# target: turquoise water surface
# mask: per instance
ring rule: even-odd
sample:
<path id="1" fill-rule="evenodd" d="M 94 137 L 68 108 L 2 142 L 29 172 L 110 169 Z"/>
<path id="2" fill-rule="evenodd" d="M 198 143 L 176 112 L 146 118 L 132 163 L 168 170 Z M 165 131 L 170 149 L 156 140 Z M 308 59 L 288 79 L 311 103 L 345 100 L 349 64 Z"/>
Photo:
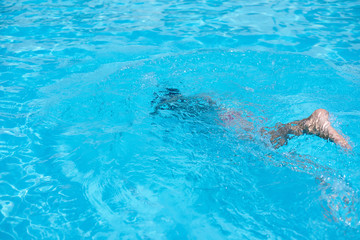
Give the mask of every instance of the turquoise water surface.
<path id="1" fill-rule="evenodd" d="M 360 2 L 356 0 L 301 1 L 285 0 L 225 1 L 205 0 L 170 1 L 158 0 L 141 1 L 121 0 L 1 0 L 0 8 L 0 239 L 360 239 L 360 29 Z M 346 152 L 330 141 L 307 135 L 291 139 L 287 145 L 274 150 L 267 137 L 259 133 L 260 129 L 308 117 L 316 108 L 326 108 L 331 114 L 332 124 L 349 140 L 352 150 Z M 254 127 L 245 130 L 237 125 L 225 126 L 215 111 L 163 110 L 157 114 L 152 114 L 157 96 L 165 96 L 167 87 L 177 89 L 185 96 L 209 96 L 220 108 L 241 114 Z"/>

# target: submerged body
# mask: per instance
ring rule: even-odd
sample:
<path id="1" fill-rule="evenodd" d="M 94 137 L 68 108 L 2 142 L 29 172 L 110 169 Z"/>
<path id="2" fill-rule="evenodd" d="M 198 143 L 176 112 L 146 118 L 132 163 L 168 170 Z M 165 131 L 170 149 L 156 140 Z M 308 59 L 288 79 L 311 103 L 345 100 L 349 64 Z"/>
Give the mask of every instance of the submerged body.
<path id="1" fill-rule="evenodd" d="M 196 117 L 195 123 L 197 124 L 202 121 L 196 121 L 204 116 L 206 120 L 215 118 L 215 122 L 223 126 L 236 132 L 236 136 L 240 139 L 257 139 L 257 135 L 267 136 L 271 143 L 276 149 L 286 144 L 292 137 L 306 134 L 315 135 L 321 138 L 331 141 L 345 149 L 351 149 L 351 147 L 344 137 L 335 130 L 331 125 L 329 119 L 329 112 L 324 109 L 317 109 L 308 117 L 303 119 L 284 124 L 279 123 L 272 127 L 259 129 L 254 123 L 254 119 L 259 119 L 245 110 L 239 111 L 219 106 L 214 100 L 207 96 L 196 96 L 188 97 L 181 94 L 179 90 L 175 89 L 168 89 L 156 95 L 153 102 L 154 110 L 153 114 L 158 114 L 163 117 L 172 116 L 186 120 L 190 117 Z M 357 201 L 357 196 L 352 188 L 347 186 L 342 179 L 334 178 L 330 177 L 332 170 L 322 166 L 305 156 L 300 155 L 296 156 L 284 154 L 284 158 L 295 158 L 288 161 L 278 161 L 270 154 L 265 156 L 267 161 L 273 161 L 278 166 L 289 166 L 293 171 L 305 172 L 314 176 L 322 190 L 322 196 L 321 205 L 324 209 L 324 216 L 333 220 L 343 222 L 348 225 L 354 224 L 358 224 L 358 217 L 353 203 Z M 342 184 L 343 187 L 339 188 L 339 184 Z M 309 169 L 316 169 L 310 172 Z"/>
<path id="2" fill-rule="evenodd" d="M 324 109 L 316 109 L 309 117 L 299 120 L 284 124 L 280 123 L 271 128 L 264 128 L 261 130 L 261 134 L 270 136 L 270 140 L 274 147 L 278 148 L 286 144 L 292 136 L 300 136 L 304 134 L 316 135 L 321 138 L 331 141 L 345 149 L 351 149 L 351 147 L 345 138 L 333 128 L 329 120 L 329 112 Z M 192 112 L 195 114 L 201 114 L 201 112 L 211 110 L 216 112 L 225 127 L 235 126 L 249 132 L 253 129 L 252 123 L 243 117 L 241 113 L 231 110 L 218 107 L 214 101 L 208 96 L 199 96 L 187 97 L 182 95 L 179 90 L 168 88 L 166 93 L 155 106 L 153 114 L 158 112 L 160 110 L 175 110 L 179 108 Z M 153 105 L 159 97 L 157 94 L 157 98 L 153 101 Z"/>

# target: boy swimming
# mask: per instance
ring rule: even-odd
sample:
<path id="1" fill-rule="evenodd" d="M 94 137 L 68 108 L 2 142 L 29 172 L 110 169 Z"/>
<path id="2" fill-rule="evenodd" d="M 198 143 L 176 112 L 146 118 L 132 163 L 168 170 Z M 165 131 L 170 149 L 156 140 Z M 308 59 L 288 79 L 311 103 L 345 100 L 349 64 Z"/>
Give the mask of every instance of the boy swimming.
<path id="1" fill-rule="evenodd" d="M 306 134 L 311 135 L 315 135 L 321 138 L 331 141 L 345 149 L 351 150 L 351 147 L 345 138 L 333 128 L 329 120 L 329 112 L 324 109 L 316 109 L 309 117 L 299 120 L 284 124 L 280 123 L 276 124 L 273 128 L 263 128 L 261 131 L 262 135 L 270 135 L 270 141 L 275 148 L 278 148 L 286 144 L 292 136 L 300 136 Z M 244 129 L 251 128 L 251 123 L 242 117 L 238 112 L 226 109 L 226 110 L 219 108 L 211 98 L 207 96 L 199 96 L 187 97 L 182 95 L 179 90 L 168 87 L 162 96 L 156 94 L 156 98 L 152 102 L 155 106 L 153 114 L 157 113 L 161 110 L 169 110 L 184 109 L 188 112 L 196 114 L 200 114 L 205 111 L 215 110 L 218 114 L 219 118 L 225 126 L 241 125 L 239 127 Z"/>

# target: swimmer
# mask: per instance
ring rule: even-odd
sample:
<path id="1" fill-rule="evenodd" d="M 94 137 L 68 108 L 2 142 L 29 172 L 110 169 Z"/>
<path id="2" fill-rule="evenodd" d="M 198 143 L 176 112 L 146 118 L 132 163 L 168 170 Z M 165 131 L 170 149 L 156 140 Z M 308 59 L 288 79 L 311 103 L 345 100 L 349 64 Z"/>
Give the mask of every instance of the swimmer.
<path id="1" fill-rule="evenodd" d="M 211 122 L 213 117 L 215 117 L 215 121 L 226 128 L 234 130 L 238 138 L 243 139 L 253 139 L 261 133 L 262 136 L 267 136 L 274 148 L 277 149 L 287 144 L 289 139 L 306 134 L 313 135 L 333 142 L 346 150 L 350 150 L 351 147 L 345 138 L 338 132 L 334 129 L 329 120 L 329 112 L 324 109 L 317 109 L 308 117 L 301 120 L 290 122 L 285 124 L 279 123 L 270 128 L 262 128 L 257 131 L 253 123 L 257 118 L 253 118 L 252 114 L 245 110 L 241 111 L 220 106 L 208 96 L 194 96 L 188 97 L 181 94 L 179 90 L 175 89 L 167 89 L 159 94 L 155 94 L 155 99 L 151 102 L 154 108 L 153 115 L 160 114 L 164 117 L 169 116 L 176 116 L 177 118 L 186 120 L 190 117 L 196 117 L 196 122 L 204 116 L 207 121 L 209 116 Z M 321 191 L 321 198 L 320 203 L 325 212 L 324 216 L 335 221 L 342 222 L 349 226 L 354 225 L 358 226 L 359 221 L 354 205 L 357 200 L 356 191 L 351 188 L 343 179 L 336 176 L 330 168 L 324 167 L 305 156 L 294 154 L 284 154 L 285 160 L 279 159 L 273 159 L 273 154 L 266 154 L 267 159 L 276 162 L 276 166 L 288 166 L 295 171 L 308 173 L 320 181 Z"/>
<path id="2" fill-rule="evenodd" d="M 284 124 L 280 123 L 271 128 L 264 128 L 261 130 L 261 134 L 270 136 L 270 141 L 275 149 L 287 144 L 288 140 L 295 136 L 300 136 L 306 134 L 311 135 L 315 135 L 321 138 L 331 141 L 345 149 L 350 151 L 351 147 L 345 138 L 333 128 L 329 120 L 329 112 L 324 109 L 317 109 L 307 118 Z M 151 102 L 155 106 L 153 114 L 157 114 L 159 110 L 174 110 L 181 109 L 194 114 L 200 114 L 205 111 L 215 110 L 222 121 L 223 125 L 228 127 L 236 125 L 248 131 L 252 131 L 251 123 L 241 116 L 241 114 L 232 110 L 224 109 L 219 108 L 213 100 L 208 96 L 202 96 L 186 97 L 182 95 L 178 89 L 171 88 L 167 88 L 165 92 L 162 96 L 155 94 L 156 98 Z"/>

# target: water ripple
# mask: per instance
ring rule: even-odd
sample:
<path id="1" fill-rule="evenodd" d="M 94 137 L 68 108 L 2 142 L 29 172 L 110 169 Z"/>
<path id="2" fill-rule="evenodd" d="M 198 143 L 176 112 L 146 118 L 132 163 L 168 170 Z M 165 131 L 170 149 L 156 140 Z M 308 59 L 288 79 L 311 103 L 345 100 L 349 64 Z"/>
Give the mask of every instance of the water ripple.
<path id="1" fill-rule="evenodd" d="M 233 1 L 161 1 L 78 1 L 2 0 L 0 6 L 0 166 L 0 238 L 9 239 L 109 238 L 190 239 L 340 238 L 354 239 L 359 233 L 359 155 L 358 150 L 359 130 L 359 50 L 360 10 L 358 1 Z M 295 139 L 276 152 L 256 130 L 264 127 L 305 117 L 320 106 L 332 111 L 333 124 L 350 138 L 355 151 L 345 154 L 332 143 L 310 136 Z M 208 95 L 228 112 L 239 111 L 250 120 L 251 134 L 232 125 L 221 124 L 214 111 L 203 115 L 187 111 L 170 111 L 151 116 L 155 96 L 168 87 L 177 88 L 186 96 Z"/>

